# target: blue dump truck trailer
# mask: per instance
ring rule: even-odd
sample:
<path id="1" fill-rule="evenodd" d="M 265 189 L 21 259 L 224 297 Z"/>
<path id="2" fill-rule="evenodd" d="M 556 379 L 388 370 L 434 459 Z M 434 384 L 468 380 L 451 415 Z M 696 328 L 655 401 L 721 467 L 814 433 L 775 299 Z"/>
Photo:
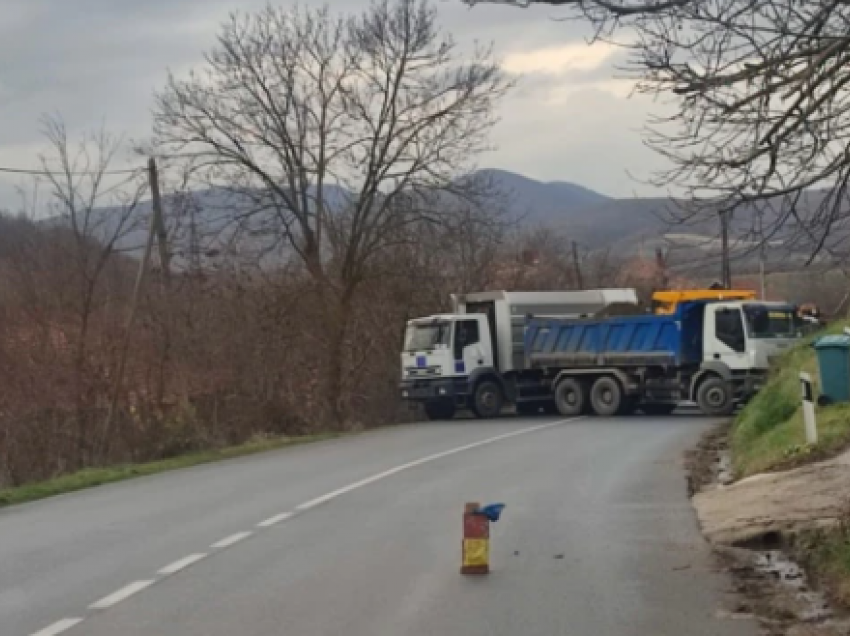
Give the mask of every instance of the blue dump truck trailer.
<path id="1" fill-rule="evenodd" d="M 497 297 L 495 292 L 467 295 L 465 304 L 456 303 L 457 312 L 409 320 L 402 357 L 401 399 L 423 406 L 429 419 L 449 419 L 460 409 L 469 409 L 478 417 L 496 417 L 507 404 L 524 414 L 556 410 L 567 417 L 588 413 L 604 416 L 623 415 L 638 411 L 654 415 L 670 414 L 682 401 L 695 402 L 706 415 L 726 415 L 760 388 L 773 359 L 792 346 L 800 337 L 800 327 L 790 304 L 755 301 L 696 301 L 680 303 L 674 315 L 644 314 L 618 290 L 592 298 L 576 297 L 584 302 L 613 301 L 621 306 L 594 307 L 588 312 L 556 315 L 542 307 L 530 309 L 511 296 Z"/>
<path id="2" fill-rule="evenodd" d="M 728 415 L 738 403 L 745 401 L 760 387 L 772 359 L 790 346 L 799 335 L 792 307 L 782 303 L 693 301 L 680 304 L 675 313 L 668 315 L 640 315 L 564 320 L 532 318 L 527 322 L 524 343 L 527 372 L 540 374 L 540 381 L 549 384 L 558 412 L 568 416 L 590 412 L 605 416 L 629 414 L 637 410 L 654 415 L 671 413 L 682 401 L 694 401 L 705 414 Z"/>

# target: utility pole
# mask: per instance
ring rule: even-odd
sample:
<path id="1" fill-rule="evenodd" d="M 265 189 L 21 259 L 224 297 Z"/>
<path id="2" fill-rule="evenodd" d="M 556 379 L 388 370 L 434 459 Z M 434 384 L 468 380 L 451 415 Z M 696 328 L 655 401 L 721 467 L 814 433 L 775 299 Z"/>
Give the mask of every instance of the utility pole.
<path id="1" fill-rule="evenodd" d="M 120 351 L 119 361 L 104 425 L 101 442 L 104 452 L 109 443 L 126 370 L 129 351 L 130 337 L 136 315 L 139 300 L 151 259 L 156 232 L 156 215 L 152 213 L 148 230 L 148 234 L 142 258 L 137 269 L 136 277 L 126 320 Z"/>
<path id="2" fill-rule="evenodd" d="M 148 164 L 148 175 L 152 201 L 152 210 L 144 252 L 138 268 L 124 330 L 119 357 L 119 361 L 105 423 L 102 440 L 104 449 L 109 442 L 124 380 L 129 353 L 130 338 L 147 272 L 150 266 L 154 241 L 158 244 L 163 286 L 165 290 L 170 290 L 170 258 L 167 242 L 167 233 L 163 217 L 161 195 L 155 158 L 150 158 Z M 166 351 L 169 346 L 168 334 L 166 331 Z"/>
<path id="3" fill-rule="evenodd" d="M 173 325 L 171 304 L 172 300 L 171 295 L 171 264 L 167 232 L 164 220 L 156 159 L 151 157 L 148 163 L 148 170 L 152 201 L 152 214 L 151 227 L 155 230 L 159 254 L 161 273 L 162 290 L 165 301 L 162 306 L 164 323 L 162 348 L 161 368 L 165 368 L 171 356 L 172 332 Z M 160 372 L 157 383 L 157 398 L 161 400 L 164 396 L 165 390 L 165 374 Z"/>
<path id="4" fill-rule="evenodd" d="M 759 228 L 760 253 L 759 258 L 760 290 L 760 298 L 763 302 L 766 298 L 766 262 L 765 248 L 766 244 L 763 232 L 763 213 L 760 212 L 758 216 Z"/>
<path id="5" fill-rule="evenodd" d="M 578 251 L 578 246 L 576 241 L 572 241 L 572 250 L 573 262 L 576 279 L 577 289 L 583 291 L 584 287 L 581 268 Z"/>
<path id="6" fill-rule="evenodd" d="M 189 239 L 189 271 L 194 275 L 199 273 L 201 269 L 201 261 L 200 257 L 201 251 L 196 221 L 195 207 L 190 197 L 187 197 L 187 204 L 183 207 L 187 210 L 189 217 L 189 230 L 190 234 Z"/>
<path id="7" fill-rule="evenodd" d="M 657 246 L 656 251 L 656 255 L 657 281 L 660 289 L 664 290 L 669 289 L 669 275 L 667 267 L 666 257 L 662 248 Z"/>
<path id="8" fill-rule="evenodd" d="M 729 211 L 722 211 L 719 213 L 721 226 L 721 282 L 725 289 L 731 289 L 732 285 L 732 281 L 729 250 Z"/>
<path id="9" fill-rule="evenodd" d="M 157 240 L 163 284 L 166 289 L 170 289 L 171 278 L 170 265 L 170 256 L 168 246 L 168 238 L 163 216 L 161 195 L 160 191 L 157 166 L 155 159 L 151 157 L 148 163 L 148 171 L 152 200 L 152 226 L 155 231 Z"/>

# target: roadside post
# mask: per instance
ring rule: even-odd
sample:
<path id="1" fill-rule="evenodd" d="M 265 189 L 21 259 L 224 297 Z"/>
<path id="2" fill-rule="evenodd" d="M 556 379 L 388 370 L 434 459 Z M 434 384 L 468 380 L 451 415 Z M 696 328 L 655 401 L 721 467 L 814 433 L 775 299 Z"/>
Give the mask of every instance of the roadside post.
<path id="1" fill-rule="evenodd" d="M 810 373 L 801 372 L 800 375 L 802 399 L 802 403 L 806 440 L 809 445 L 813 445 L 817 443 L 817 433 L 816 416 L 813 386 Z"/>
<path id="2" fill-rule="evenodd" d="M 489 560 L 490 522 L 497 522 L 504 507 L 504 504 L 493 504 L 483 507 L 478 503 L 467 503 L 464 508 L 463 519 L 462 563 L 460 572 L 464 575 L 484 575 L 489 573 Z"/>

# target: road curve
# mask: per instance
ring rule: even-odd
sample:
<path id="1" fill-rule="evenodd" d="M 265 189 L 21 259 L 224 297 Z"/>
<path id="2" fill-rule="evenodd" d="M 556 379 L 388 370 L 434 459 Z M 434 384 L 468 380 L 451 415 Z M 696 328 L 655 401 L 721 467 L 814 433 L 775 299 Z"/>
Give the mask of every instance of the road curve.
<path id="1" fill-rule="evenodd" d="M 753 622 L 720 619 L 729 581 L 716 572 L 686 497 L 681 456 L 711 422 L 700 417 L 641 418 L 614 419 L 507 418 L 489 422 L 460 422 L 406 426 L 145 478 L 0 511 L 0 632 L 5 636 L 257 636 L 270 634 L 372 636 L 517 636 L 601 636 L 749 636 L 758 633 Z M 493 527 L 491 575 L 472 580 L 459 575 L 460 511 L 466 500 L 507 503 L 504 518 Z"/>

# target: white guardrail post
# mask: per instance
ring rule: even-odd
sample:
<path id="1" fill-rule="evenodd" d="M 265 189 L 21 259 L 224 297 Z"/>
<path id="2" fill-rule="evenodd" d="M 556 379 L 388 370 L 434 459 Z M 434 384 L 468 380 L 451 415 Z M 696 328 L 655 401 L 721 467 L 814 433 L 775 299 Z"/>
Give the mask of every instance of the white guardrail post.
<path id="1" fill-rule="evenodd" d="M 809 445 L 813 445 L 817 443 L 817 430 L 813 386 L 810 374 L 802 372 L 800 374 L 802 402 L 806 440 Z"/>

